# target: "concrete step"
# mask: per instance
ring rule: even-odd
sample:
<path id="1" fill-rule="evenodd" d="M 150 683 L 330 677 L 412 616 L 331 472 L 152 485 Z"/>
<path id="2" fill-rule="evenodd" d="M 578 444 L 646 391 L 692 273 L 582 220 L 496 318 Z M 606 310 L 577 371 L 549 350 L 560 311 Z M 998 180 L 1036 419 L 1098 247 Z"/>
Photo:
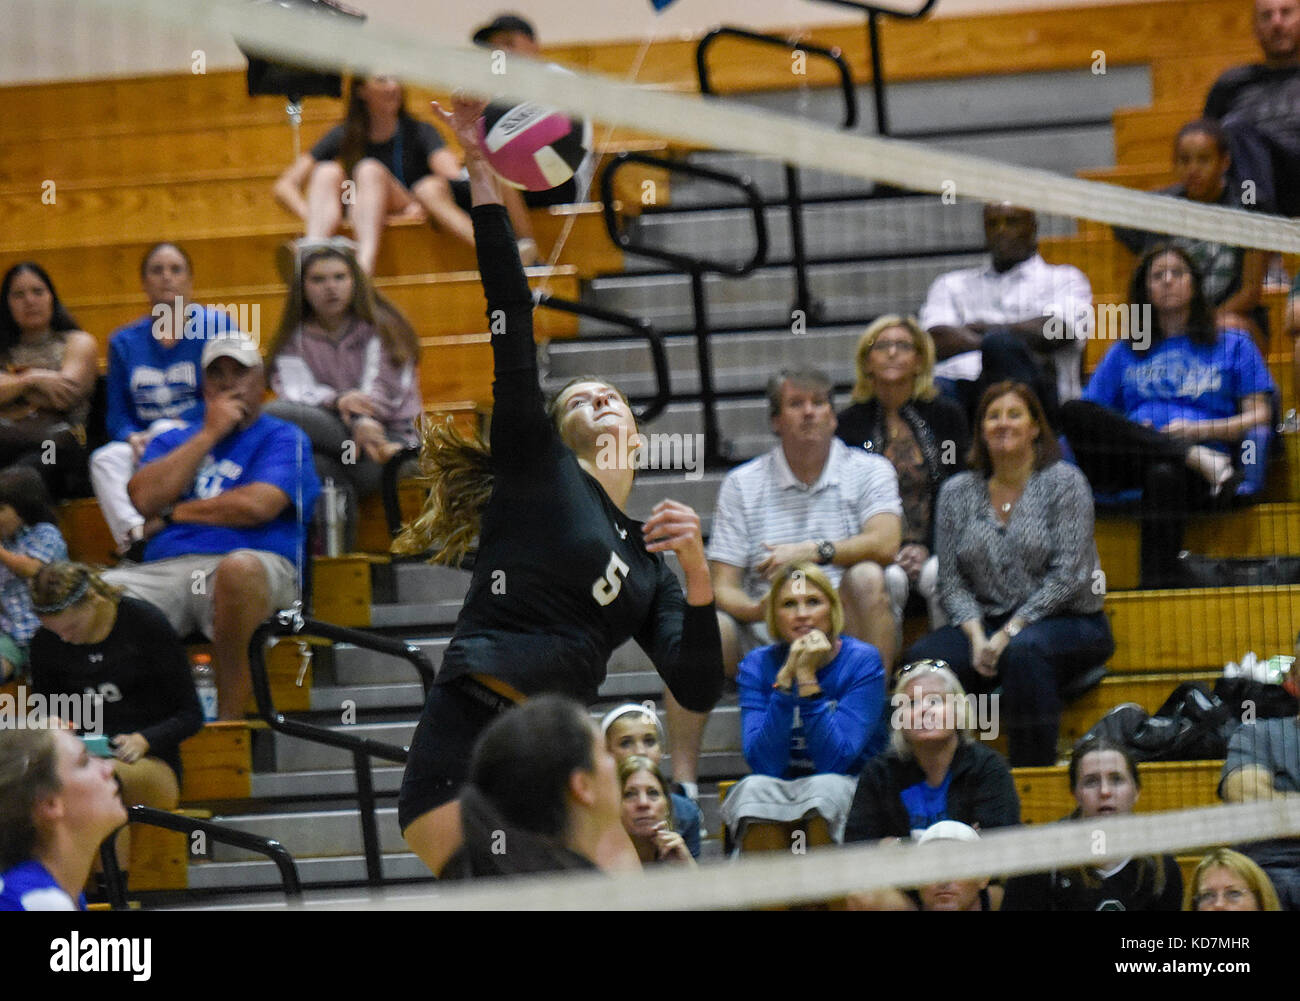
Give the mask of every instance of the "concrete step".
<path id="1" fill-rule="evenodd" d="M 350 769 L 352 765 L 352 754 L 345 749 L 329 747 L 300 738 L 273 732 L 271 736 L 274 752 L 275 771 L 284 773 L 289 772 Z M 360 723 L 330 727 L 334 730 L 346 732 L 354 736 L 375 740 L 399 747 L 408 745 L 415 731 L 416 719 L 406 721 L 375 723 Z"/>
<path id="2" fill-rule="evenodd" d="M 393 567 L 398 602 L 406 604 L 463 601 L 469 587 L 471 576 L 469 572 L 449 567 L 424 563 L 397 563 Z"/>
<path id="3" fill-rule="evenodd" d="M 712 512 L 725 472 L 712 471 L 704 473 L 699 479 L 688 479 L 679 474 L 640 475 L 635 480 L 626 509 L 632 517 L 642 520 L 646 519 L 655 505 L 662 499 L 670 498 L 693 507 L 700 515 L 705 536 L 710 531 Z M 675 561 L 669 561 L 675 566 Z"/>
<path id="4" fill-rule="evenodd" d="M 984 261 L 983 253 L 939 257 L 851 263 L 813 265 L 808 268 L 810 295 L 822 305 L 822 323 L 856 324 L 886 312 L 916 313 L 936 276 L 950 270 L 977 266 Z M 791 329 L 795 291 L 794 272 L 787 266 L 765 267 L 741 279 L 708 275 L 704 282 L 709 322 L 715 326 Z M 590 283 L 586 300 L 591 304 L 644 317 L 662 333 L 691 331 L 695 328 L 689 278 L 681 275 L 628 275 L 598 279 Z M 582 336 L 623 331 L 603 323 L 583 318 L 578 326 Z"/>
<path id="5" fill-rule="evenodd" d="M 788 316 L 782 329 L 719 333 L 710 337 L 710 356 L 713 366 L 715 391 L 765 393 L 766 382 L 773 373 L 791 365 L 821 367 L 835 380 L 846 384 L 852 378 L 854 353 L 865 324 L 800 328 L 801 332 L 792 334 Z M 573 342 L 552 342 L 546 353 L 544 386 L 552 391 L 574 376 L 594 370 L 630 395 L 649 395 L 655 388 L 645 343 L 621 338 L 602 337 Z M 672 378 L 671 387 L 674 394 L 695 394 L 700 391 L 696 344 L 693 336 L 667 337 L 665 345 Z M 718 409 L 720 417 L 752 409 L 752 401 L 722 401 Z M 676 427 L 665 429 L 661 424 L 684 409 L 671 407 L 646 430 L 688 430 Z M 752 433 L 752 425 L 745 424 L 745 433 Z"/>
<path id="6" fill-rule="evenodd" d="M 371 607 L 371 626 L 377 628 L 453 626 L 463 603 L 463 594 L 460 598 L 430 602 L 376 604 Z"/>
<path id="7" fill-rule="evenodd" d="M 278 840 L 296 859 L 331 857 L 362 854 L 362 838 L 358 809 L 300 812 L 288 812 L 219 817 L 219 823 L 260 837 Z M 376 820 L 382 852 L 404 852 L 406 847 L 397 824 L 397 809 L 393 806 L 376 809 Z M 212 843 L 211 862 L 256 861 L 264 856 L 238 847 Z"/>

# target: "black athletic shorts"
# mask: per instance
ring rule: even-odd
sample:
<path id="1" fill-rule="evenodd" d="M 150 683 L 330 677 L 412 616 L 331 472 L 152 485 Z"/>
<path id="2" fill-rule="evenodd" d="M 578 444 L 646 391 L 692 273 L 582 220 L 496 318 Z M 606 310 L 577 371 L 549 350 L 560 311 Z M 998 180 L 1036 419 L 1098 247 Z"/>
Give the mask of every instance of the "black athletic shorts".
<path id="1" fill-rule="evenodd" d="M 467 778 L 472 748 L 479 735 L 509 703 L 498 698 L 466 677 L 433 687 L 413 739 L 399 795 L 398 810 L 399 827 L 403 831 L 423 814 L 454 799 Z"/>

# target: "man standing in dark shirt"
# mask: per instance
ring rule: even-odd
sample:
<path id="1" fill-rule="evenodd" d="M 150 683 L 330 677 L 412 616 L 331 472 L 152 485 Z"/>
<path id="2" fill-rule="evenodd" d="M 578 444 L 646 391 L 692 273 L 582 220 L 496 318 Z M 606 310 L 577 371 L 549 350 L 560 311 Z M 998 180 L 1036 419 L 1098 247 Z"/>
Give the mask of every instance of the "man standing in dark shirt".
<path id="1" fill-rule="evenodd" d="M 1248 182 L 1253 182 L 1256 203 L 1264 210 L 1291 216 L 1300 215 L 1300 0 L 1255 0 L 1254 31 L 1264 55 L 1264 62 L 1230 69 L 1215 82 L 1207 98 L 1203 116 L 1220 121 L 1232 142 L 1233 178 L 1239 190 Z"/>

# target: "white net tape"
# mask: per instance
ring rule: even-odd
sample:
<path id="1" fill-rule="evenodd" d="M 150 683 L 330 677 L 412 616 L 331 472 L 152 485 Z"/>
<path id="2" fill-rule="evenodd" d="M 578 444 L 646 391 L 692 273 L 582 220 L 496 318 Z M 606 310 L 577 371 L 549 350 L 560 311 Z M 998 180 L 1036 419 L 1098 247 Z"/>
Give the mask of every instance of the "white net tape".
<path id="1" fill-rule="evenodd" d="M 1220 240 L 1230 231 L 1235 245 L 1300 253 L 1300 227 L 1291 221 L 1195 204 L 944 151 L 909 142 L 850 134 L 769 112 L 653 90 L 588 73 L 558 74 L 524 60 L 512 60 L 508 74 L 494 73 L 490 54 L 463 44 L 449 44 L 372 23 L 358 27 L 233 0 L 91 0 L 119 17 L 145 25 L 174 24 L 226 38 L 234 34 L 286 59 L 332 67 L 375 68 L 433 88 L 460 89 L 494 98 L 536 101 L 581 116 L 703 146 L 750 153 L 929 193 L 954 190 L 957 197 L 1012 202 L 1041 212 L 1088 218 L 1138 229 Z"/>

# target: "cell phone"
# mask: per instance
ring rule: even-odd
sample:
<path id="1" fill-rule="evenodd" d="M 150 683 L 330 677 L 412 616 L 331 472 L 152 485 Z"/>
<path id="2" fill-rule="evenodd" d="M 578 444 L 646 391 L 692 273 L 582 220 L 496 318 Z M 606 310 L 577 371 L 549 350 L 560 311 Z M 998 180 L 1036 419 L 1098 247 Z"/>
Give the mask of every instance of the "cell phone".
<path id="1" fill-rule="evenodd" d="M 102 735 L 83 735 L 82 739 L 91 754 L 99 757 L 108 758 L 115 757 L 115 752 L 109 737 Z"/>

